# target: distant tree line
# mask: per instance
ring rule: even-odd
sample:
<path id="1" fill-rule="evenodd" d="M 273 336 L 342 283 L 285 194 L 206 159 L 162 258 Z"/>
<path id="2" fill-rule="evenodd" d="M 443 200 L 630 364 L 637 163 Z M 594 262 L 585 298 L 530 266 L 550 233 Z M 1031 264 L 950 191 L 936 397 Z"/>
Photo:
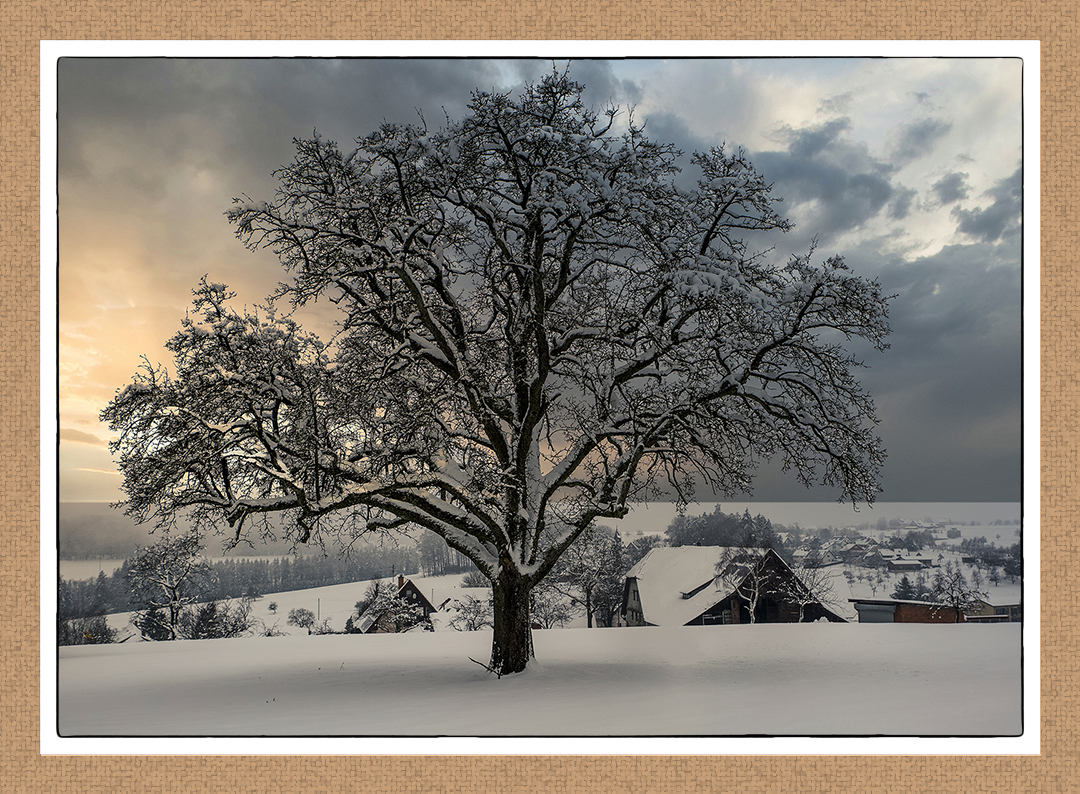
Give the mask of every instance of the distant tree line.
<path id="1" fill-rule="evenodd" d="M 419 559 L 419 568 L 422 573 L 429 576 L 439 576 L 460 573 L 477 572 L 477 568 L 466 556 L 455 550 L 450 548 L 442 538 L 430 532 L 424 531 L 420 536 L 417 543 L 417 552 Z"/>
<path id="2" fill-rule="evenodd" d="M 418 572 L 420 557 L 417 549 L 410 546 L 372 546 L 352 550 L 348 557 L 315 555 L 264 559 L 221 560 L 210 563 L 207 575 L 201 578 L 197 594 L 198 600 L 206 602 L 231 598 L 258 597 L 266 593 L 290 591 L 372 579 L 399 574 L 410 575 Z M 130 557 L 110 575 L 101 571 L 95 579 L 80 581 L 58 579 L 58 616 L 61 621 L 87 618 L 135 610 L 140 606 L 131 586 L 131 571 L 136 557 Z"/>
<path id="3" fill-rule="evenodd" d="M 742 515 L 724 513 L 718 505 L 712 513 L 695 516 L 676 516 L 665 532 L 668 545 L 674 547 L 691 545 L 756 548 L 776 548 L 782 545 L 770 520 L 762 515 L 751 517 L 747 509 Z"/>
<path id="4" fill-rule="evenodd" d="M 964 555 L 973 557 L 976 570 L 988 572 L 992 577 L 998 570 L 1012 581 L 1022 577 L 1023 573 L 1023 559 L 1022 544 L 1019 540 L 1010 546 L 998 546 L 990 542 L 984 537 L 962 539 L 960 547 L 961 551 Z"/>
<path id="5" fill-rule="evenodd" d="M 896 533 L 883 540 L 883 546 L 894 549 L 903 549 L 914 552 L 926 548 L 936 548 L 936 543 L 932 530 L 909 530 L 904 534 Z"/>

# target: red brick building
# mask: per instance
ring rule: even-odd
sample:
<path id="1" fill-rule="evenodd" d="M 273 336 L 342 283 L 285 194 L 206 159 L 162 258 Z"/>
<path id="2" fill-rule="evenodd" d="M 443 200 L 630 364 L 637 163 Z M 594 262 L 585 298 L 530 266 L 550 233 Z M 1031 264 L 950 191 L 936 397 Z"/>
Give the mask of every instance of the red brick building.
<path id="1" fill-rule="evenodd" d="M 951 607 L 938 603 L 922 601 L 906 601 L 891 599 L 859 599 L 853 598 L 848 600 L 854 605 L 858 615 L 858 622 L 863 623 L 952 623 L 956 622 L 955 612 Z M 959 622 L 964 622 L 964 617 L 961 613 Z"/>

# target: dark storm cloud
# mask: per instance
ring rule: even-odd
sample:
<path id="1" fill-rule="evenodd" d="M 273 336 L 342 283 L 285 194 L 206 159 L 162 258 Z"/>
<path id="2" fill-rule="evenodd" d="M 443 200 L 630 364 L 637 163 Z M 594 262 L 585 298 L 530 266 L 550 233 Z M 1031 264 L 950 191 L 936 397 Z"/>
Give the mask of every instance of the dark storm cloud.
<path id="1" fill-rule="evenodd" d="M 99 286 L 93 300 L 109 306 L 116 277 L 128 292 L 141 289 L 187 303 L 189 289 L 203 273 L 216 273 L 246 300 L 261 301 L 281 277 L 268 251 L 249 256 L 239 245 L 224 215 L 234 198 L 271 199 L 277 186 L 272 173 L 294 158 L 293 138 L 311 136 L 314 130 L 349 151 L 353 139 L 373 132 L 385 121 L 420 125 L 420 110 L 433 128 L 444 124 L 444 113 L 461 117 L 474 89 L 502 89 L 507 82 L 505 63 L 463 59 L 146 59 L 64 59 L 58 66 L 58 171 L 61 200 L 61 245 L 82 246 L 81 264 L 94 272 L 62 268 L 60 291 L 76 295 L 88 277 Z M 236 261 L 239 251 L 246 266 L 222 271 Z"/>
<path id="2" fill-rule="evenodd" d="M 890 181 L 890 167 L 872 156 L 864 144 L 851 142 L 843 135 L 850 127 L 849 119 L 835 119 L 820 125 L 781 131 L 788 143 L 787 150 L 760 152 L 751 157 L 767 179 L 775 184 L 774 193 L 784 198 L 788 205 L 803 203 L 810 205 L 799 220 L 797 238 L 816 237 L 826 246 L 835 236 L 859 227 L 882 211 L 893 197 L 894 189 Z"/>
<path id="3" fill-rule="evenodd" d="M 820 154 L 827 148 L 836 143 L 842 133 L 851 128 L 851 121 L 847 117 L 830 120 L 824 124 L 788 131 L 790 155 L 797 158 L 812 158 Z"/>
<path id="4" fill-rule="evenodd" d="M 1021 218 L 1022 184 L 1022 169 L 1018 169 L 1009 177 L 1002 180 L 984 194 L 994 201 L 986 208 L 980 207 L 973 210 L 966 210 L 958 207 L 953 209 L 952 216 L 958 220 L 958 231 L 984 242 L 994 242 L 1018 231 Z"/>
<path id="5" fill-rule="evenodd" d="M 650 113 L 646 119 L 634 118 L 637 123 L 645 122 L 645 133 L 651 140 L 672 145 L 682 154 L 676 161 L 681 170 L 674 175 L 674 182 L 682 190 L 692 190 L 697 188 L 697 180 L 701 177 L 700 170 L 691 161 L 691 155 L 696 152 L 706 152 L 715 147 L 725 144 L 725 151 L 731 152 L 738 147 L 721 140 L 707 141 L 696 135 L 681 116 L 671 113 Z"/>
<path id="6" fill-rule="evenodd" d="M 891 348 L 883 354 L 865 350 L 865 359 L 870 366 L 859 378 L 874 396 L 883 421 L 879 431 L 890 453 L 884 475 L 885 500 L 919 499 L 1008 501 L 1020 499 L 1020 463 L 1022 362 L 1019 251 L 1016 239 L 1002 244 L 949 245 L 937 254 L 907 263 L 896 257 L 878 264 L 882 290 L 895 295 L 890 304 Z M 880 255 L 876 242 L 847 253 L 849 263 L 857 270 Z"/>
<path id="7" fill-rule="evenodd" d="M 180 162 L 262 179 L 292 153 L 291 138 L 310 135 L 314 129 L 343 145 L 377 128 L 383 121 L 420 124 L 419 109 L 434 126 L 441 124 L 443 111 L 460 116 L 474 88 L 498 88 L 503 80 L 497 65 L 489 61 L 365 59 L 341 60 L 297 59 L 236 60 L 130 59 L 64 59 L 59 66 L 59 166 L 63 175 L 77 176 L 104 167 L 96 155 L 105 144 L 132 141 L 146 152 L 140 164 L 151 175 L 161 166 L 173 168 Z"/>
<path id="8" fill-rule="evenodd" d="M 913 262 L 881 254 L 890 241 L 874 238 L 851 250 L 836 249 L 833 242 L 841 232 L 856 230 L 883 210 L 894 222 L 906 218 L 916 205 L 917 190 L 891 182 L 892 166 L 873 157 L 865 146 L 848 141 L 850 126 L 845 118 L 783 133 L 785 150 L 750 153 L 751 160 L 775 186 L 773 194 L 786 198 L 780 211 L 796 212 L 799 226 L 789 236 L 774 238 L 778 256 L 800 251 L 812 235 L 820 238 L 819 251 L 845 255 L 853 271 L 879 279 L 886 293 L 896 295 L 891 304 L 891 349 L 880 354 L 865 346 L 854 353 L 870 366 L 856 374 L 876 400 L 883 423 L 878 428 L 889 454 L 883 474 L 884 500 L 1012 500 L 1020 498 L 1020 393 L 1022 380 L 1019 248 L 1016 236 L 1001 238 L 999 244 L 954 245 Z M 760 470 L 754 493 L 758 499 L 830 498 L 824 489 L 805 490 L 771 463 Z M 673 141 L 685 149 L 704 148 L 679 116 L 669 114 L 649 117 L 649 130 L 655 138 Z M 991 232 L 993 221 L 1014 195 L 1004 183 L 992 192 L 993 204 L 979 215 L 970 213 L 968 223 L 981 222 Z M 930 192 L 943 202 L 958 200 L 969 188 L 959 174 L 943 178 Z M 909 143 L 932 141 L 934 128 L 924 126 L 922 139 L 910 132 Z"/>
<path id="9" fill-rule="evenodd" d="M 969 187 L 967 183 L 968 174 L 961 172 L 952 172 L 932 185 L 931 190 L 942 205 L 947 205 L 966 198 L 969 192 Z"/>
<path id="10" fill-rule="evenodd" d="M 150 59 L 63 59 L 59 67 L 59 172 L 66 179 L 97 179 L 102 189 L 133 200 L 159 200 L 165 195 L 167 178 L 180 167 L 212 170 L 254 197 L 274 188 L 269 173 L 293 157 L 292 138 L 310 136 L 314 130 L 346 149 L 356 138 L 373 132 L 384 122 L 442 127 L 447 117 L 462 117 L 474 91 L 508 90 L 525 81 L 534 81 L 553 68 L 552 62 L 540 59 L 501 61 L 465 59 Z M 640 100 L 641 91 L 632 81 L 617 79 L 607 61 L 575 61 L 572 76 L 587 84 L 586 100 L 598 108 L 613 102 L 625 106 Z M 108 157 L 109 147 L 123 149 L 125 157 Z"/>
<path id="11" fill-rule="evenodd" d="M 900 128 L 892 153 L 891 157 L 894 162 L 909 162 L 930 153 L 935 142 L 950 131 L 952 127 L 950 123 L 935 119 L 929 118 L 915 121 Z"/>
<path id="12" fill-rule="evenodd" d="M 893 260 L 882 265 L 879 277 L 885 290 L 898 295 L 891 304 L 890 319 L 894 328 L 892 344 L 906 355 L 921 356 L 931 359 L 937 354 L 975 340 L 997 337 L 1003 323 L 1009 333 L 1015 332 L 1015 343 L 1019 348 L 1020 270 L 1015 266 L 1018 250 L 1015 244 L 1001 245 L 948 245 L 935 255 L 908 262 Z M 854 261 L 862 258 L 858 251 L 849 255 Z"/>
<path id="13" fill-rule="evenodd" d="M 917 191 L 913 189 L 904 187 L 895 187 L 893 197 L 889 204 L 887 216 L 892 220 L 902 220 L 907 217 L 912 208 L 915 199 L 917 195 Z"/>
<path id="14" fill-rule="evenodd" d="M 577 60 L 572 62 L 570 71 L 573 79 L 585 85 L 583 100 L 586 105 L 598 111 L 610 105 L 619 106 L 621 110 L 626 111 L 641 101 L 643 93 L 641 87 L 631 80 L 617 78 L 613 71 L 611 62 L 596 60 Z"/>

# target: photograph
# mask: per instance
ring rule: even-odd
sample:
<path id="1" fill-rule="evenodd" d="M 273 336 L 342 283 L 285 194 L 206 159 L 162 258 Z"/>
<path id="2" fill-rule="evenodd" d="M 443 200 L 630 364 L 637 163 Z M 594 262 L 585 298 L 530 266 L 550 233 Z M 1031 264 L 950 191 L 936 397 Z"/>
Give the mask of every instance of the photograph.
<path id="1" fill-rule="evenodd" d="M 1037 163 L 1024 156 L 1038 129 L 1024 85 L 1039 62 L 1004 53 L 880 55 L 873 47 L 760 48 L 761 56 L 669 46 L 630 56 L 522 56 L 513 46 L 392 52 L 263 57 L 84 46 L 55 59 L 55 227 L 41 232 L 55 238 L 55 550 L 48 543 L 42 619 L 56 709 L 41 729 L 50 739 L 525 738 L 636 740 L 638 750 L 672 740 L 806 737 L 994 740 L 1030 736 L 1031 621 L 1038 613 L 1038 514 L 1024 467 L 1038 468 L 1024 387 L 1037 363 L 1023 345 L 1038 334 L 1025 245 L 1037 240 Z"/>

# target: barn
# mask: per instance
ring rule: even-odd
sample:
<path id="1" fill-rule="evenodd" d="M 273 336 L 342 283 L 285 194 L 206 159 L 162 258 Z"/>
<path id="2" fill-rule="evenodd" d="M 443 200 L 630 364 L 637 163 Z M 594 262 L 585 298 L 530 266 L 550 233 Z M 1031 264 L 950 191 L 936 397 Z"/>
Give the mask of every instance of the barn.
<path id="1" fill-rule="evenodd" d="M 655 547 L 627 572 L 620 617 L 623 626 L 710 625 L 779 622 L 799 622 L 799 604 L 791 596 L 801 585 L 795 572 L 771 549 L 738 549 L 705 546 Z M 804 605 L 804 621 L 812 621 L 823 618 L 833 622 L 847 622 L 815 599 Z M 760 582 L 753 622 L 750 615 L 751 603 L 748 579 L 752 565 Z M 725 576 L 718 575 L 717 566 L 722 559 L 732 561 L 733 569 Z"/>

